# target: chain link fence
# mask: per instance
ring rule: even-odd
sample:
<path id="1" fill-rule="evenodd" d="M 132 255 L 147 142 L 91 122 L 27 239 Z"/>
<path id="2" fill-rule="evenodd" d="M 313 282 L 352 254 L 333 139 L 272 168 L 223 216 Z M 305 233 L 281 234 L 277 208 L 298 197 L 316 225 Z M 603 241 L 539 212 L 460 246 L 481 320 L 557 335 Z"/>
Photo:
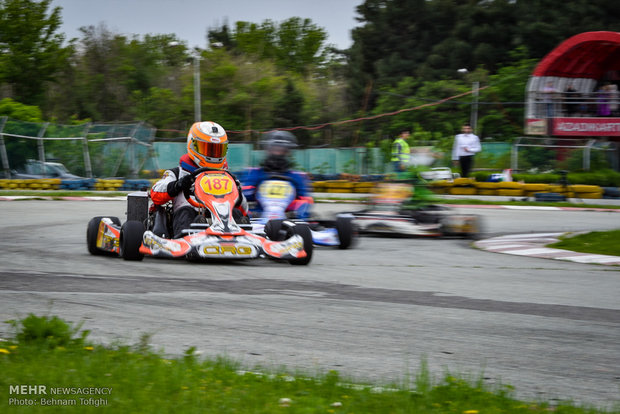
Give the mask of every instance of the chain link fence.
<path id="1" fill-rule="evenodd" d="M 0 159 L 4 178 L 10 178 L 18 174 L 38 174 L 33 165 L 43 166 L 47 163 L 52 162 L 63 164 L 73 174 L 86 178 L 99 177 L 137 177 L 141 169 L 159 169 L 153 145 L 155 129 L 144 123 L 90 123 L 78 125 L 63 125 L 47 123 L 37 123 L 14 120 L 3 116 L 0 120 Z M 45 174 L 45 168 L 38 168 L 39 173 Z"/>

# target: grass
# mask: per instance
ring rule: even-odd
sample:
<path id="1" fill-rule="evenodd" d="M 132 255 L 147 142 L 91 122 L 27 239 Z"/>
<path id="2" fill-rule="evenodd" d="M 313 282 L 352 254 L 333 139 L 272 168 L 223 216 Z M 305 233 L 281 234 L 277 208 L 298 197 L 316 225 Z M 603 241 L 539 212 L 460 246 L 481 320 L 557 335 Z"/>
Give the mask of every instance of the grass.
<path id="1" fill-rule="evenodd" d="M 597 231 L 584 234 L 572 235 L 569 234 L 562 237 L 558 242 L 546 246 L 548 247 L 562 249 L 585 253 L 602 254 L 607 255 L 620 256 L 620 230 L 613 230 L 611 231 Z"/>
<path id="2" fill-rule="evenodd" d="M 14 339 L 0 342 L 0 401 L 0 411 L 15 413 L 57 412 L 168 413 L 437 413 L 471 414 L 484 413 L 546 413 L 589 414 L 609 412 L 593 408 L 578 407 L 567 403 L 556 405 L 520 401 L 512 397 L 513 389 L 509 385 L 487 390 L 480 380 L 470 382 L 447 374 L 440 382 L 433 383 L 426 368 L 409 384 L 391 385 L 387 387 L 347 382 L 334 370 L 318 376 L 295 375 L 285 372 L 244 371 L 237 363 L 225 359 L 201 360 L 191 348 L 178 358 L 166 358 L 150 349 L 147 338 L 135 347 L 90 345 L 84 334 L 57 318 L 30 316 L 21 321 L 11 321 L 17 332 Z M 17 385 L 44 386 L 47 394 L 15 394 Z M 104 394 L 51 394 L 56 388 L 102 392 Z M 39 404 L 30 406 L 9 404 L 10 398 Z M 75 402 L 71 407 L 60 406 L 58 401 Z M 43 407 L 44 402 L 57 404 Z"/>

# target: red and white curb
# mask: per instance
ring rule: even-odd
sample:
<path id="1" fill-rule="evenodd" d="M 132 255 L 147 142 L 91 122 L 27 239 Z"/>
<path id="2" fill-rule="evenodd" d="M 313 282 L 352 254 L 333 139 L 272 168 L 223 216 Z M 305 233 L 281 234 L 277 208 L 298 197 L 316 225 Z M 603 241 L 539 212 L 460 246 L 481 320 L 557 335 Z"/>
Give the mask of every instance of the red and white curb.
<path id="1" fill-rule="evenodd" d="M 478 241 L 474 243 L 475 247 L 491 252 L 551 259 L 570 261 L 589 264 L 616 265 L 620 265 L 620 257 L 607 255 L 584 253 L 580 253 L 566 250 L 544 247 L 547 245 L 558 241 L 564 233 L 533 233 L 531 234 L 524 234 L 500 236 Z"/>
<path id="2" fill-rule="evenodd" d="M 620 213 L 620 209 L 600 207 L 581 207 L 577 206 L 573 207 L 540 206 L 531 205 L 529 206 L 503 205 L 492 205 L 458 204 L 444 204 L 447 206 L 455 208 L 469 208 L 492 209 L 526 210 L 556 211 L 591 211 L 612 212 L 616 212 Z"/>

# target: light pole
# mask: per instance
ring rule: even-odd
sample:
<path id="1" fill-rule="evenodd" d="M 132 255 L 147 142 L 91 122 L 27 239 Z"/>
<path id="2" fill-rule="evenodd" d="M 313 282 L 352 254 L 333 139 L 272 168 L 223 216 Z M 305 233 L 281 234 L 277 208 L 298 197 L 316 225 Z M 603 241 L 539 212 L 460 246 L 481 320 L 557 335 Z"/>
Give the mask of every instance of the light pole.
<path id="1" fill-rule="evenodd" d="M 478 108 L 479 90 L 480 84 L 477 80 L 472 83 L 472 99 L 470 118 L 470 124 L 474 133 L 476 130 L 477 123 L 478 117 Z M 468 68 L 462 68 L 457 70 L 457 72 L 464 75 L 468 73 Z"/>
<path id="2" fill-rule="evenodd" d="M 194 52 L 194 104 L 195 122 L 201 122 L 201 102 L 200 79 L 200 56 L 198 52 Z"/>

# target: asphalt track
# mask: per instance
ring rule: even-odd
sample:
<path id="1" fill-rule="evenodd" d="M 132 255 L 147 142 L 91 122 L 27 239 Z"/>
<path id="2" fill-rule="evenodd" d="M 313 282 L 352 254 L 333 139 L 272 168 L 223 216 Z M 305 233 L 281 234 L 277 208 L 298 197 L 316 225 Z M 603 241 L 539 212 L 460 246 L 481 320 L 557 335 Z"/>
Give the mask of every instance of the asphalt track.
<path id="1" fill-rule="evenodd" d="M 228 356 L 248 367 L 282 367 L 309 374 L 337 370 L 348 379 L 386 383 L 414 378 L 424 362 L 436 381 L 448 372 L 483 380 L 492 387 L 507 384 L 516 387 L 515 396 L 529 400 L 567 400 L 609 408 L 620 403 L 620 269 L 615 267 L 500 254 L 473 248 L 468 240 L 361 237 L 354 250 L 316 249 L 311 265 L 300 268 L 267 260 L 202 264 L 147 258 L 141 262 L 128 262 L 115 258 L 90 256 L 85 248 L 86 222 L 95 215 L 115 215 L 124 220 L 125 206 L 123 201 L 0 201 L 0 317 L 2 321 L 29 315 L 57 315 L 92 331 L 89 338 L 97 342 L 135 344 L 146 334 L 155 349 L 177 355 L 193 345 L 206 356 Z M 596 211 L 553 211 L 459 208 L 463 211 L 483 214 L 487 236 L 522 233 L 602 230 L 620 227 L 620 213 Z M 318 213 L 356 209 L 354 205 L 317 205 Z M 0 337 L 11 335 L 9 324 L 0 324 Z"/>

